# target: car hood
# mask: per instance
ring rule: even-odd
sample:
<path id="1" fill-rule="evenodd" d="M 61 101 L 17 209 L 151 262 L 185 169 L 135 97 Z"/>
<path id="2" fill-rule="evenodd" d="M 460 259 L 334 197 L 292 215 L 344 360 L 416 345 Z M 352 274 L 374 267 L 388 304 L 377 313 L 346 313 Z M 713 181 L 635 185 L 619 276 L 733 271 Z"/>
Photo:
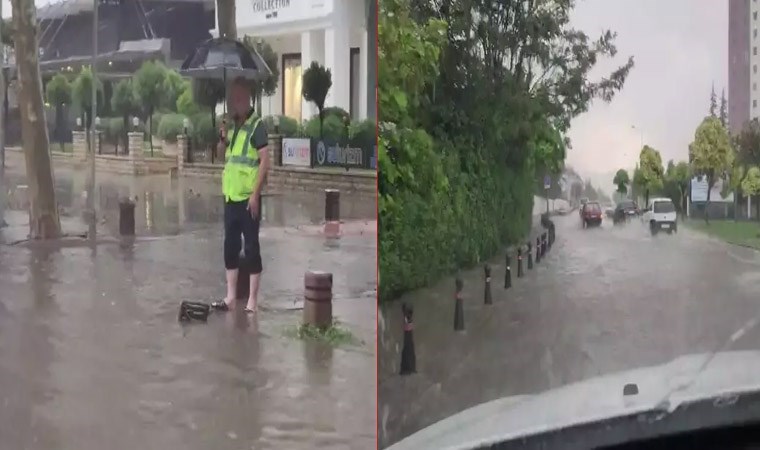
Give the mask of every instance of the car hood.
<path id="1" fill-rule="evenodd" d="M 481 404 L 458 413 L 419 431 L 391 446 L 387 450 L 418 450 L 435 449 L 460 450 L 480 447 L 522 437 L 609 419 L 663 408 L 663 400 L 669 397 L 667 409 L 672 410 L 681 404 L 722 395 L 760 390 L 760 351 L 732 351 L 718 353 L 707 366 L 703 368 L 710 355 L 705 353 L 683 356 L 665 364 L 596 377 L 537 394 L 507 397 Z M 624 385 L 634 383 L 638 386 L 638 395 L 623 396 Z"/>

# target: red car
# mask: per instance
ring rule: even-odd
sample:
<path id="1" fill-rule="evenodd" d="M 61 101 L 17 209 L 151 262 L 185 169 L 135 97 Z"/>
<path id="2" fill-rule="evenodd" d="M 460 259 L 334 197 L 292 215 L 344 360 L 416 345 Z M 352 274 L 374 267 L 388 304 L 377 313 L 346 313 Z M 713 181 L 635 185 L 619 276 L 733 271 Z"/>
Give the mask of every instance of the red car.
<path id="1" fill-rule="evenodd" d="M 584 228 L 601 225 L 602 219 L 602 210 L 601 205 L 597 202 L 588 202 L 581 208 L 581 215 L 582 223 Z"/>

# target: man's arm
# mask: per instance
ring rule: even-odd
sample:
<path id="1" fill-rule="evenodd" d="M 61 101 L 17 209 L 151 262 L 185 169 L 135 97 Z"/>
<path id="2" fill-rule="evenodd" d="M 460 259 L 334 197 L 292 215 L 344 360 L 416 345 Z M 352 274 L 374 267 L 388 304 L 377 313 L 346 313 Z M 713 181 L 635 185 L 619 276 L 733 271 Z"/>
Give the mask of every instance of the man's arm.
<path id="1" fill-rule="evenodd" d="M 256 129 L 251 139 L 251 143 L 258 152 L 258 155 L 260 163 L 258 172 L 258 176 L 254 187 L 253 194 L 258 198 L 265 185 L 269 167 L 268 134 L 266 125 L 262 122 L 260 122 Z"/>

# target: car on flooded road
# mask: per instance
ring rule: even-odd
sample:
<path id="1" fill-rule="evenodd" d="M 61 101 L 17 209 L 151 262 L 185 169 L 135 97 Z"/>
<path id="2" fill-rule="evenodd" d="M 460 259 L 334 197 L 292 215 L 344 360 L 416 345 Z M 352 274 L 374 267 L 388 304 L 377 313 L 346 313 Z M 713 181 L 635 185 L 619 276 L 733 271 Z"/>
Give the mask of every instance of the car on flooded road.
<path id="1" fill-rule="evenodd" d="M 638 216 L 640 212 L 636 202 L 629 200 L 625 200 L 617 204 L 613 214 L 613 223 L 618 224 L 627 222 L 631 218 Z"/>
<path id="2" fill-rule="evenodd" d="M 581 215 L 582 226 L 585 228 L 596 226 L 600 226 L 602 222 L 602 210 L 601 205 L 597 202 L 586 202 L 581 209 L 580 215 Z"/>
<path id="3" fill-rule="evenodd" d="M 643 222 L 649 225 L 650 231 L 653 236 L 660 231 L 665 231 L 669 234 L 677 231 L 677 215 L 675 206 L 670 198 L 653 198 L 650 202 L 648 207 L 643 214 Z"/>

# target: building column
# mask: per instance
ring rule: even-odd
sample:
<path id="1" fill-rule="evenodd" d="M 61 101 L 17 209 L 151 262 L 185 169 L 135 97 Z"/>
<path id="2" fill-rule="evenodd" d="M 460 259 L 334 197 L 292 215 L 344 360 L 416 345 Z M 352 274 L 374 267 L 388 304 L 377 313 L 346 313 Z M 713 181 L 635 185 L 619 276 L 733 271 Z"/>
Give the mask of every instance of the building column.
<path id="1" fill-rule="evenodd" d="M 360 61 L 358 94 L 359 98 L 359 118 L 362 120 L 368 118 L 368 96 L 364 94 L 367 92 L 368 84 L 368 60 L 371 52 L 373 57 L 374 54 L 368 46 L 368 35 L 366 23 L 362 30 L 362 35 L 359 58 Z"/>
<path id="2" fill-rule="evenodd" d="M 362 58 L 367 64 L 367 72 L 365 88 L 366 97 L 366 106 L 367 118 L 376 119 L 377 87 L 377 16 L 377 1 L 367 0 L 365 4 L 367 13 L 365 30 L 367 31 L 366 36 L 367 43 L 365 44 L 370 51 L 364 54 Z"/>
<path id="3" fill-rule="evenodd" d="M 302 74 L 311 64 L 313 60 L 324 65 L 324 56 L 321 36 L 319 30 L 314 31 L 308 31 L 301 33 L 301 60 Z M 312 102 L 308 102 L 302 98 L 302 121 L 306 121 L 318 113 Z M 284 95 L 284 88 L 281 87 L 282 95 Z M 284 66 L 281 71 L 284 72 Z"/>
<path id="4" fill-rule="evenodd" d="M 350 111 L 350 71 L 349 18 L 347 14 L 348 9 L 341 2 L 336 0 L 332 27 L 325 30 L 325 65 L 332 73 L 332 85 L 326 100 L 326 106 L 336 106 Z"/>

